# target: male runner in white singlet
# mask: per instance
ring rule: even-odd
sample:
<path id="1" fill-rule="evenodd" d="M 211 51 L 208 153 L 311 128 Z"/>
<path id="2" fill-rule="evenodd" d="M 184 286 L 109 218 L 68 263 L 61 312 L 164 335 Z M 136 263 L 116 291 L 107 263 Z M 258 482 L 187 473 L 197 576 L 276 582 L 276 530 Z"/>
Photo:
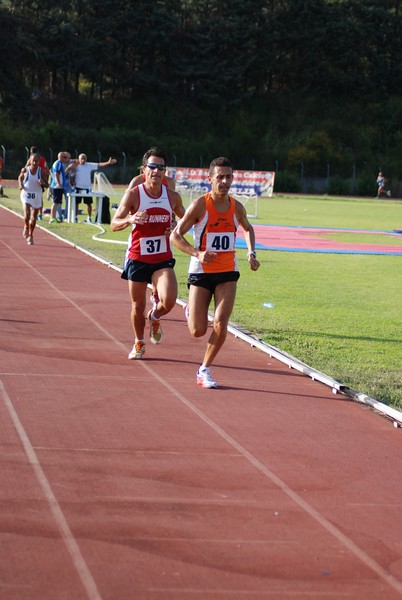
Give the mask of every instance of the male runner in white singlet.
<path id="1" fill-rule="evenodd" d="M 158 345 L 162 340 L 162 332 L 160 318 L 170 312 L 175 304 L 177 296 L 177 280 L 173 269 L 175 264 L 169 238 L 173 213 L 179 218 L 183 217 L 184 209 L 180 195 L 162 183 L 166 168 L 166 155 L 160 148 L 152 147 L 143 156 L 143 165 L 144 183 L 132 188 L 127 189 L 111 222 L 111 231 L 120 231 L 132 225 L 132 231 L 129 239 L 122 278 L 128 280 L 129 290 L 132 305 L 131 314 L 131 321 L 135 337 L 134 345 L 128 359 L 140 359 L 144 356 L 145 346 L 144 332 L 147 283 L 151 283 L 155 286 L 159 300 L 148 314 L 150 329 L 150 341 Z"/>
<path id="2" fill-rule="evenodd" d="M 43 188 L 48 186 L 48 181 L 44 178 L 40 166 L 39 168 L 40 155 L 36 153 L 30 156 L 26 166 L 22 168 L 18 180 L 19 188 L 21 191 L 20 197 L 24 208 L 24 223 L 23 236 L 26 240 L 28 245 L 33 245 L 33 234 L 36 224 L 38 213 L 42 206 L 42 198 Z"/>

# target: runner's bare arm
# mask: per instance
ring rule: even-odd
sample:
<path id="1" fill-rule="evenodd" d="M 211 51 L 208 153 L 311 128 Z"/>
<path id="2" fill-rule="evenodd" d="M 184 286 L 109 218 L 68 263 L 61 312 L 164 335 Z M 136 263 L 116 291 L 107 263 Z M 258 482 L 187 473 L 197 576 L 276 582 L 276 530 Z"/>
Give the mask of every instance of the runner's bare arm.
<path id="1" fill-rule="evenodd" d="M 166 175 L 165 178 L 166 176 L 167 185 L 170 190 L 175 191 L 175 180 L 172 178 Z"/>
<path id="2" fill-rule="evenodd" d="M 173 212 L 174 212 L 176 216 L 180 219 L 184 216 L 185 212 L 185 209 L 180 194 L 174 191 L 170 191 L 169 193 L 172 203 Z"/>
<path id="3" fill-rule="evenodd" d="M 192 226 L 201 219 L 205 211 L 205 200 L 203 195 L 192 202 L 185 212 L 183 218 L 178 222 L 177 226 L 170 235 L 170 241 L 172 245 L 188 255 L 197 257 L 202 262 L 208 262 L 217 257 L 217 253 L 209 251 L 203 251 L 196 249 L 193 245 L 188 242 L 185 236 Z"/>
<path id="4" fill-rule="evenodd" d="M 138 174 L 140 175 L 135 176 L 130 182 L 127 189 L 130 190 L 139 185 L 143 183 L 144 183 L 144 178 L 142 174 Z"/>
<path id="5" fill-rule="evenodd" d="M 27 168 L 26 170 L 26 167 L 23 167 L 20 172 L 18 179 L 18 185 L 20 190 L 24 189 L 23 182 Z"/>
<path id="6" fill-rule="evenodd" d="M 239 223 L 242 227 L 244 231 L 245 240 L 247 245 L 248 251 L 247 258 L 248 256 L 249 265 L 251 270 L 256 271 L 260 266 L 260 262 L 256 259 L 255 244 L 255 236 L 254 229 L 247 217 L 246 209 L 243 204 L 236 200 L 235 212 Z"/>
<path id="7" fill-rule="evenodd" d="M 133 224 L 142 224 L 147 221 L 148 217 L 146 211 L 137 212 L 139 200 L 138 193 L 138 188 L 131 189 L 133 190 L 127 189 L 112 219 L 110 226 L 111 230 L 114 232 L 122 230 Z"/>
<path id="8" fill-rule="evenodd" d="M 44 187 L 47 188 L 49 187 L 48 179 L 43 176 L 41 176 L 40 184 Z"/>

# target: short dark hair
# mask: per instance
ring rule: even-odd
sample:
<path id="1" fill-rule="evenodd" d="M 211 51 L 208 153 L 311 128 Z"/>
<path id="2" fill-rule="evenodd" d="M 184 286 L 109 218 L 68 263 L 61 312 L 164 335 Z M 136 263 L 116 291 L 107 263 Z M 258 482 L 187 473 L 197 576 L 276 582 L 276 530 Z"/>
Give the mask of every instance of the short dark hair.
<path id="1" fill-rule="evenodd" d="M 233 171 L 233 166 L 231 162 L 228 158 L 224 157 L 219 157 L 215 159 L 210 163 L 209 174 L 209 176 L 212 176 L 214 171 L 215 167 L 219 166 L 230 167 Z"/>
<path id="2" fill-rule="evenodd" d="M 36 146 L 31 146 L 30 150 L 30 154 L 33 154 L 38 153 L 38 147 Z"/>
<path id="3" fill-rule="evenodd" d="M 143 157 L 142 162 L 143 166 L 145 166 L 150 156 L 154 156 L 163 159 L 165 163 L 166 166 L 167 162 L 167 158 L 165 152 L 159 147 L 155 146 L 146 151 Z"/>

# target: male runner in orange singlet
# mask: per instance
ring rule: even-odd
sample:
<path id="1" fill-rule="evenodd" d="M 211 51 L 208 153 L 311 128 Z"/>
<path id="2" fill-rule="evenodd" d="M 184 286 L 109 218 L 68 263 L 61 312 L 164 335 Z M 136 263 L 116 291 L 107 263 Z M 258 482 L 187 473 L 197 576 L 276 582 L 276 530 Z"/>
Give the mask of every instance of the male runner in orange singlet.
<path id="1" fill-rule="evenodd" d="M 228 194 L 233 180 L 233 170 L 231 162 L 224 156 L 211 161 L 209 173 L 211 191 L 194 200 L 186 210 L 185 214 L 171 234 L 171 241 L 174 246 L 191 256 L 188 281 L 189 292 L 188 315 L 188 327 L 193 337 L 202 337 L 208 330 L 208 309 L 213 296 L 215 304 L 213 330 L 209 338 L 202 363 L 197 373 L 197 384 L 205 388 L 217 388 L 218 384 L 212 377 L 210 367 L 226 339 L 228 323 L 234 304 L 239 273 L 235 253 L 236 231 L 239 224 L 243 227 L 248 251 L 248 259 L 251 270 L 256 271 L 260 265 L 256 258 L 254 229 L 247 219 L 246 210 L 242 204 Z M 193 226 L 194 230 L 194 246 L 187 241 L 184 236 Z"/>

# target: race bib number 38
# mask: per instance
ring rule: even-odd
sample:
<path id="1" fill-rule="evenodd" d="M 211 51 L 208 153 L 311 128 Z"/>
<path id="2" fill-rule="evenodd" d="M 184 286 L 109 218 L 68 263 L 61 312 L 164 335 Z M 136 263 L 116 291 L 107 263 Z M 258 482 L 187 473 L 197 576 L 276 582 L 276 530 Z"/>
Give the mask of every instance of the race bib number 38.
<path id="1" fill-rule="evenodd" d="M 140 239 L 140 250 L 141 254 L 146 256 L 159 254 L 167 252 L 167 245 L 166 236 L 156 236 L 154 237 L 145 237 Z"/>
<path id="2" fill-rule="evenodd" d="M 38 194 L 35 192 L 29 192 L 25 190 L 23 192 L 23 197 L 25 201 L 29 201 L 30 200 L 35 201 L 37 197 Z"/>
<path id="3" fill-rule="evenodd" d="M 206 240 L 206 250 L 216 252 L 224 252 L 233 251 L 235 246 L 235 232 L 208 232 Z"/>

